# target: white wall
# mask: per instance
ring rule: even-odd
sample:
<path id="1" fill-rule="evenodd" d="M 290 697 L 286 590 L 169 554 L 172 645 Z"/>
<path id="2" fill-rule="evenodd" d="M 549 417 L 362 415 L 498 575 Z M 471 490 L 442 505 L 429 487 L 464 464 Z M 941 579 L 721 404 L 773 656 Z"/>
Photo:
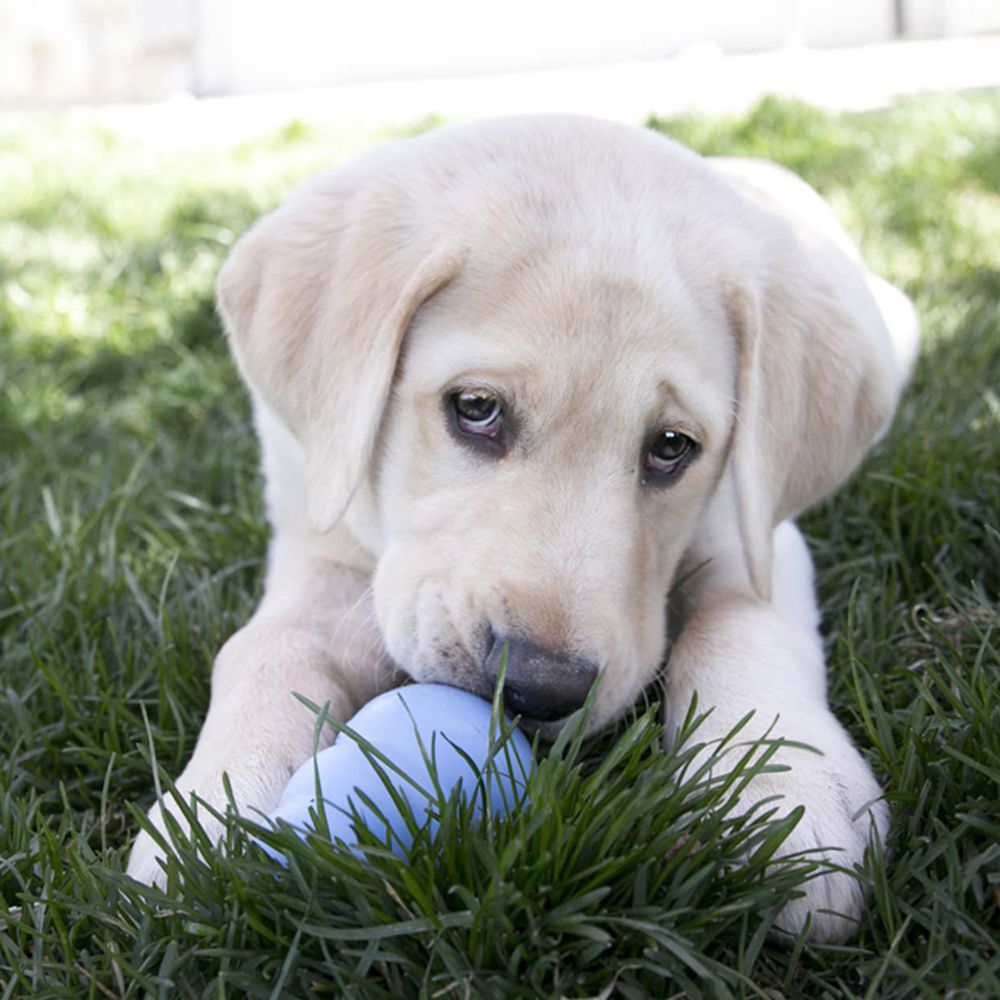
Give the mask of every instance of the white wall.
<path id="1" fill-rule="evenodd" d="M 908 37 L 921 38 L 943 37 L 992 32 L 1000 32 L 1000 0 L 905 0 L 904 17 L 905 33 Z"/>
<path id="2" fill-rule="evenodd" d="M 424 76 L 441 77 L 668 57 L 698 44 L 710 44 L 729 52 L 748 52 L 800 44 L 823 48 L 887 41 L 895 35 L 895 0 L 0 0 L 0 107 L 159 99 L 175 93 L 222 94 L 319 86 L 349 82 Z M 903 0 L 905 26 L 910 37 L 931 37 L 1000 30 L 1000 0 Z"/>
<path id="3" fill-rule="evenodd" d="M 190 88 L 196 6 L 202 0 L 0 0 L 0 106 L 41 106 L 79 101 L 99 102 L 150 99 Z"/>
<path id="4" fill-rule="evenodd" d="M 323 4 L 302 0 L 203 0 L 195 74 L 202 93 L 223 93 L 425 75 L 464 75 L 562 65 L 666 57 L 694 43 L 709 42 L 733 52 L 765 50 L 795 41 L 823 47 L 889 40 L 893 32 L 892 0 L 706 0 L 505 0 L 331 0 Z"/>

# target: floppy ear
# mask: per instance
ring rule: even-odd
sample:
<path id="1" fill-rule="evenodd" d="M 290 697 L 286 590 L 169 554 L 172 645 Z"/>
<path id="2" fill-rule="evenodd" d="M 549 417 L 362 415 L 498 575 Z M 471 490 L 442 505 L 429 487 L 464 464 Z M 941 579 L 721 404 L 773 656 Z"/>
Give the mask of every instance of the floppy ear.
<path id="1" fill-rule="evenodd" d="M 739 530 L 751 583 L 760 598 L 770 599 L 772 575 L 772 537 L 775 526 L 827 495 L 848 477 L 893 413 L 904 378 L 894 357 L 884 321 L 860 268 L 829 243 L 819 240 L 810 244 L 779 228 L 757 258 L 757 276 L 736 283 L 729 291 L 729 310 L 737 337 L 739 365 L 737 383 L 738 409 L 730 465 L 736 492 Z"/>
<path id="2" fill-rule="evenodd" d="M 415 207 L 399 185 L 373 183 L 370 174 L 332 172 L 302 191 L 257 224 L 236 244 L 217 281 L 218 304 L 236 361 L 246 381 L 275 412 L 303 444 L 306 456 L 308 514 L 316 531 L 328 532 L 345 512 L 368 467 L 391 386 L 402 337 L 417 308 L 455 275 L 460 265 L 459 254 L 439 245 L 416 217 Z"/>

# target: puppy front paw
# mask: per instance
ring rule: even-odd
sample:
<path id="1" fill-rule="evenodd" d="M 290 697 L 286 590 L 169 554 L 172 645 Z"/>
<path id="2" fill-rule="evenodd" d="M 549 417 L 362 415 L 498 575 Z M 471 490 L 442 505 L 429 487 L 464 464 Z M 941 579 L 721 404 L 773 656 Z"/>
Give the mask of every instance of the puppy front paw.
<path id="1" fill-rule="evenodd" d="M 155 837 L 145 830 L 140 830 L 136 836 L 130 852 L 126 870 L 127 874 L 136 881 L 163 889 L 166 883 L 165 861 L 168 852 Z M 198 826 L 213 844 L 217 844 L 224 832 L 224 826 L 208 809 L 200 808 L 196 812 Z M 171 841 L 164 815 L 162 803 L 158 802 L 152 806 L 147 815 L 149 821 L 161 834 L 167 842 Z M 170 814 L 185 835 L 190 833 L 190 825 L 178 808 L 171 808 Z"/>
<path id="2" fill-rule="evenodd" d="M 164 886 L 166 879 L 164 867 L 165 855 L 164 850 L 151 834 L 141 829 L 137 834 L 130 851 L 126 871 L 130 877 L 141 883 L 160 888 Z M 158 830 L 163 831 L 163 819 L 160 804 L 156 803 L 147 815 L 149 819 Z"/>
<path id="3" fill-rule="evenodd" d="M 167 882 L 163 864 L 173 841 L 171 831 L 179 829 L 182 836 L 191 836 L 190 809 L 194 810 L 197 840 L 203 849 L 217 848 L 225 833 L 224 816 L 232 810 L 255 819 L 268 811 L 277 803 L 280 793 L 293 769 L 292 762 L 275 754 L 251 752 L 243 759 L 220 762 L 214 759 L 202 760 L 197 753 L 176 783 L 176 787 L 167 793 L 148 810 L 148 822 L 162 835 L 160 839 L 141 829 L 134 840 L 126 870 L 132 878 L 161 888 Z M 179 798 L 188 808 L 182 808 Z"/>
<path id="4" fill-rule="evenodd" d="M 777 858 L 796 856 L 828 862 L 831 866 L 820 870 L 800 887 L 804 894 L 787 902 L 776 918 L 776 929 L 783 935 L 797 936 L 808 923 L 808 939 L 813 942 L 841 942 L 856 931 L 867 907 L 867 892 L 853 872 L 864 860 L 866 850 L 874 840 L 884 844 L 889 829 L 889 808 L 868 766 L 846 735 L 841 732 L 836 740 L 825 739 L 822 754 L 795 748 L 783 748 L 776 757 L 789 770 L 760 773 L 751 780 L 734 807 L 740 810 L 777 808 L 777 816 L 784 816 L 800 805 L 805 812 L 776 853 Z"/>

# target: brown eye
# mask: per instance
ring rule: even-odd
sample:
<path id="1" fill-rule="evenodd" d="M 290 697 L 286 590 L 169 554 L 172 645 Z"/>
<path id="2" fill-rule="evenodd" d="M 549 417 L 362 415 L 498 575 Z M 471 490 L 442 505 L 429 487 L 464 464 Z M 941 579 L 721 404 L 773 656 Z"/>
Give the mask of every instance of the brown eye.
<path id="1" fill-rule="evenodd" d="M 664 481 L 676 476 L 684 467 L 693 455 L 697 444 L 688 436 L 679 432 L 667 430 L 659 434 L 649 445 L 644 462 L 644 481 L 653 480 Z"/>
<path id="2" fill-rule="evenodd" d="M 486 392 L 475 390 L 453 393 L 451 400 L 458 428 L 462 433 L 495 438 L 501 431 L 503 424 L 503 408 L 498 398 Z"/>

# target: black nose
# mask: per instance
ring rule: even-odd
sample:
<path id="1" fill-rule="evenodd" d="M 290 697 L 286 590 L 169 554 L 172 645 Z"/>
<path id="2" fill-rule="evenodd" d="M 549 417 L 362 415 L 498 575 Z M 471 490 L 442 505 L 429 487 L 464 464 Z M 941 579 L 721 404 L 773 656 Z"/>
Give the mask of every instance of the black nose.
<path id="1" fill-rule="evenodd" d="M 487 658 L 485 665 L 490 681 L 495 684 L 505 646 L 508 650 L 504 687 L 504 702 L 508 711 L 528 719 L 545 722 L 563 718 L 583 705 L 598 675 L 597 666 L 579 658 L 564 656 L 547 651 L 528 641 L 496 636 Z"/>

